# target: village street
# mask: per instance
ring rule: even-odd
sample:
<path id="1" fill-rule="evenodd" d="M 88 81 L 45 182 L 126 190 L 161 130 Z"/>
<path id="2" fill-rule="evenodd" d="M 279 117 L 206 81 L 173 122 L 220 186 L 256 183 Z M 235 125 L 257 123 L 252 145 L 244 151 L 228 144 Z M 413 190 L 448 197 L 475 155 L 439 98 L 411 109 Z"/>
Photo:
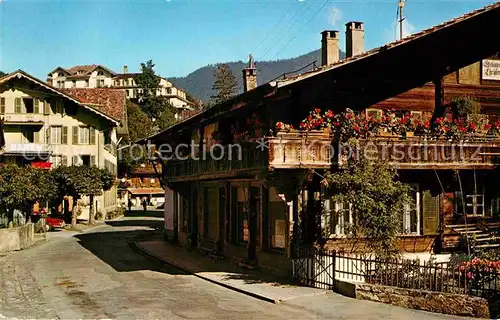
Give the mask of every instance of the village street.
<path id="1" fill-rule="evenodd" d="M 415 319 L 452 319 L 452 317 L 439 315 L 346 298 L 332 293 L 308 298 L 301 298 L 281 304 L 268 303 L 218 286 L 145 257 L 131 248 L 130 243 L 139 239 L 161 238 L 161 233 L 154 230 L 163 224 L 163 219 L 154 217 L 127 217 L 100 225 L 82 233 L 64 231 L 48 233 L 48 241 L 27 250 L 0 257 L 0 319 L 24 318 L 97 319 L 299 319 Z"/>

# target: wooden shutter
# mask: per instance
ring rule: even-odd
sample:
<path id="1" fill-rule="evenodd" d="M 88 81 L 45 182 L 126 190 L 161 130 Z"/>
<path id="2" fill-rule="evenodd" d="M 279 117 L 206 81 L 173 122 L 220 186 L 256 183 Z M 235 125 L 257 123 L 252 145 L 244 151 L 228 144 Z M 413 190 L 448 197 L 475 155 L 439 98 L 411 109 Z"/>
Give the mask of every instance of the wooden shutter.
<path id="1" fill-rule="evenodd" d="M 46 128 L 45 131 L 45 142 L 46 144 L 50 144 L 51 130 L 50 126 L 49 128 Z"/>
<path id="2" fill-rule="evenodd" d="M 66 166 L 68 165 L 67 160 L 67 156 L 64 156 L 64 154 L 61 158 L 61 166 Z"/>
<path id="3" fill-rule="evenodd" d="M 34 107 L 34 113 L 37 114 L 39 113 L 39 99 L 35 98 L 33 99 Z"/>
<path id="4" fill-rule="evenodd" d="M 5 112 L 5 99 L 4 97 L 0 97 L 0 114 L 4 114 Z"/>
<path id="5" fill-rule="evenodd" d="M 436 234 L 438 231 L 439 218 L 440 206 L 439 196 L 432 196 L 431 192 L 427 190 L 423 192 L 423 199 L 422 203 L 423 215 L 423 230 L 424 234 Z"/>
<path id="6" fill-rule="evenodd" d="M 67 126 L 63 126 L 61 130 L 61 144 L 68 144 L 68 128 Z"/>
<path id="7" fill-rule="evenodd" d="M 21 98 L 15 98 L 15 113 L 21 113 Z"/>
<path id="8" fill-rule="evenodd" d="M 49 115 L 50 113 L 50 104 L 49 100 L 45 100 L 43 106 L 43 111 L 44 115 Z"/>
<path id="9" fill-rule="evenodd" d="M 78 132 L 79 130 L 78 126 L 73 126 L 72 135 L 72 143 L 73 145 L 77 145 L 78 143 L 78 137 L 79 139 Z"/>
<path id="10" fill-rule="evenodd" d="M 96 157 L 95 155 L 91 155 L 90 158 L 90 166 L 94 166 L 98 165 L 96 163 Z"/>
<path id="11" fill-rule="evenodd" d="M 34 143 L 40 143 L 40 131 L 34 131 Z"/>
<path id="12" fill-rule="evenodd" d="M 89 141 L 91 145 L 95 145 L 96 143 L 96 133 L 95 128 L 91 127 L 89 129 Z"/>

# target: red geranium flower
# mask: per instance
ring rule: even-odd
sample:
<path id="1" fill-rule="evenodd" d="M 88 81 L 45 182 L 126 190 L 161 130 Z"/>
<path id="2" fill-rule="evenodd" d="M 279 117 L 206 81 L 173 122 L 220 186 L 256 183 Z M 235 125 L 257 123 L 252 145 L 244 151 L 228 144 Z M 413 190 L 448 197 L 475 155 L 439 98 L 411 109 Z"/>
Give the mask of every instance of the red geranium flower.
<path id="1" fill-rule="evenodd" d="M 326 117 L 328 118 L 332 118 L 334 117 L 334 113 L 330 110 L 328 110 L 325 114 Z"/>

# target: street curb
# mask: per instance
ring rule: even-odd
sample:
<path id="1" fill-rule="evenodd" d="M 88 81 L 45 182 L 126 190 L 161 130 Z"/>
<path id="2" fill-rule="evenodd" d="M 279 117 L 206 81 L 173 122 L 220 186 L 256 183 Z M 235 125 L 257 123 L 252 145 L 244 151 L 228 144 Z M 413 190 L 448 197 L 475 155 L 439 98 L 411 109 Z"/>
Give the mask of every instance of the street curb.
<path id="1" fill-rule="evenodd" d="M 174 267 L 187 272 L 201 279 L 223 287 L 252 297 L 257 299 L 276 304 L 281 304 L 282 300 L 273 299 L 268 297 L 251 292 L 217 281 L 196 273 L 196 272 L 187 268 L 174 263 L 164 259 L 160 258 L 143 248 L 136 242 L 130 243 L 133 247 L 144 255 L 160 262 Z"/>

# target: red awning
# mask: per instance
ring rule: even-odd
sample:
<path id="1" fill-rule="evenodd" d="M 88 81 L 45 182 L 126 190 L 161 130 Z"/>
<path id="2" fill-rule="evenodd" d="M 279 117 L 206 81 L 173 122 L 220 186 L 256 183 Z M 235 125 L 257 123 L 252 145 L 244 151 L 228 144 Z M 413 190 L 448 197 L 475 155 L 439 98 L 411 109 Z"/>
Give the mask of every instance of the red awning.
<path id="1" fill-rule="evenodd" d="M 31 165 L 32 167 L 44 169 L 50 169 L 51 167 L 51 162 L 32 162 Z"/>

